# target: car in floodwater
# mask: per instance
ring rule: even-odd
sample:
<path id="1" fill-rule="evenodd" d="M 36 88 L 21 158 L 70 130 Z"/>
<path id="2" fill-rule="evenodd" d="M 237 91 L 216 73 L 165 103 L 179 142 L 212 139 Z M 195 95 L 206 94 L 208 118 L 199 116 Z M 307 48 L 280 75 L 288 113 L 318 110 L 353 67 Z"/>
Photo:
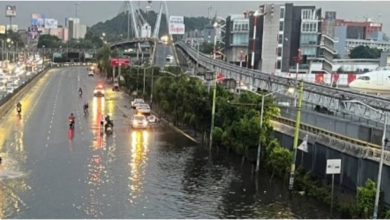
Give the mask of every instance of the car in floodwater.
<path id="1" fill-rule="evenodd" d="M 131 122 L 131 127 L 137 129 L 144 129 L 148 128 L 148 122 L 145 116 L 140 114 L 136 114 L 138 115 L 134 115 Z"/>

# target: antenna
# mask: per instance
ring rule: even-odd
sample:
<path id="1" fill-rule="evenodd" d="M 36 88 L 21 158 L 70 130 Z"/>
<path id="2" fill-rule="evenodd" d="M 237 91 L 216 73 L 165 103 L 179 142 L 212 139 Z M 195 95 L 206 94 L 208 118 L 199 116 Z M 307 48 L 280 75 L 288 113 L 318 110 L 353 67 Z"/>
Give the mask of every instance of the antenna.
<path id="1" fill-rule="evenodd" d="M 74 4 L 75 8 L 75 18 L 77 18 L 78 7 L 79 3 L 77 2 Z"/>

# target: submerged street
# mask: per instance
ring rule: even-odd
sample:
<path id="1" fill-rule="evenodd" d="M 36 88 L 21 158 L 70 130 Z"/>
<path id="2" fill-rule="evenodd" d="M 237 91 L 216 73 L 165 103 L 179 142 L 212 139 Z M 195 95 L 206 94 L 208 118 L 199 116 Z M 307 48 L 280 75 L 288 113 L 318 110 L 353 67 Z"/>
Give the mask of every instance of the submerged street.
<path id="1" fill-rule="evenodd" d="M 67 68 L 49 70 L 21 101 L 23 106 L 22 117 L 19 119 L 15 111 L 11 111 L 2 118 L 0 125 L 0 155 L 3 159 L 0 175 L 0 218 L 329 218 L 327 208 L 314 201 L 301 196 L 289 195 L 285 185 L 276 180 L 270 181 L 270 177 L 266 175 L 260 177 L 257 193 L 249 166 L 240 167 L 240 159 L 222 152 L 210 158 L 207 150 L 195 144 L 163 123 L 155 129 L 135 130 L 130 128 L 130 119 L 133 112 L 130 108 L 130 98 L 122 92 L 113 92 L 107 85 L 105 97 L 93 97 L 93 90 L 96 84 L 105 82 L 97 77 L 88 77 L 86 67 L 71 67 Z M 101 134 L 100 116 L 109 114 L 114 122 L 114 131 L 112 135 Z M 68 115 L 72 112 L 76 115 L 76 122 L 74 132 L 68 129 Z M 84 115 L 82 106 L 87 101 L 89 105 L 89 114 Z M 79 86 L 84 90 L 82 99 L 77 94 Z"/>

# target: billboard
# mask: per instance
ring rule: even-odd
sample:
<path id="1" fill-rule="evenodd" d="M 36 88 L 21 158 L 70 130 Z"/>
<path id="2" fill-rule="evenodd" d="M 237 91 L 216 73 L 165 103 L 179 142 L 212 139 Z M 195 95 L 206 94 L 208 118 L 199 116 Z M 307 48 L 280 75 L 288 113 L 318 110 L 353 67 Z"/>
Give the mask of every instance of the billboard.
<path id="1" fill-rule="evenodd" d="M 28 27 L 28 37 L 33 40 L 38 38 L 39 34 L 38 29 L 36 26 L 30 26 L 32 27 Z"/>
<path id="2" fill-rule="evenodd" d="M 185 25 L 183 24 L 174 23 L 170 23 L 169 26 L 169 33 L 172 34 L 183 35 L 185 32 Z"/>
<path id="3" fill-rule="evenodd" d="M 15 17 L 16 15 L 16 6 L 7 5 L 6 8 L 6 17 Z"/>
<path id="4" fill-rule="evenodd" d="M 5 34 L 6 32 L 6 26 L 4 25 L 0 25 L 0 34 Z"/>
<path id="5" fill-rule="evenodd" d="M 59 27 L 58 26 L 58 21 L 55 19 L 47 18 L 43 21 L 45 21 L 44 23 L 44 27 L 50 29 Z"/>
<path id="6" fill-rule="evenodd" d="M 17 32 L 18 30 L 18 25 L 7 25 L 6 28 L 8 30 L 12 30 L 10 31 Z"/>
<path id="7" fill-rule="evenodd" d="M 171 23 L 184 24 L 184 17 L 182 16 L 170 16 L 169 21 L 169 23 Z"/>
<path id="8" fill-rule="evenodd" d="M 37 14 L 32 14 L 31 25 L 33 26 L 40 27 L 44 27 L 45 23 L 45 16 L 44 14 L 40 14 L 36 13 Z"/>

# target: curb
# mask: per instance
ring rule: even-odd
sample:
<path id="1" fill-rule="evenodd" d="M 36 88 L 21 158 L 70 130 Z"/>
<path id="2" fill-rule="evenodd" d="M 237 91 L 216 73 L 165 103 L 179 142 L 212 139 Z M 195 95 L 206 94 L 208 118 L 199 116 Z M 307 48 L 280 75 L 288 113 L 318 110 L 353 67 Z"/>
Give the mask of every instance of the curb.
<path id="1" fill-rule="evenodd" d="M 160 117 L 158 117 L 159 119 L 172 128 L 177 132 L 188 138 L 190 140 L 197 144 L 200 144 L 197 140 L 190 135 L 188 134 L 184 131 L 170 123 L 169 121 L 164 118 Z M 151 112 L 155 115 L 159 115 L 156 112 L 152 111 Z"/>

